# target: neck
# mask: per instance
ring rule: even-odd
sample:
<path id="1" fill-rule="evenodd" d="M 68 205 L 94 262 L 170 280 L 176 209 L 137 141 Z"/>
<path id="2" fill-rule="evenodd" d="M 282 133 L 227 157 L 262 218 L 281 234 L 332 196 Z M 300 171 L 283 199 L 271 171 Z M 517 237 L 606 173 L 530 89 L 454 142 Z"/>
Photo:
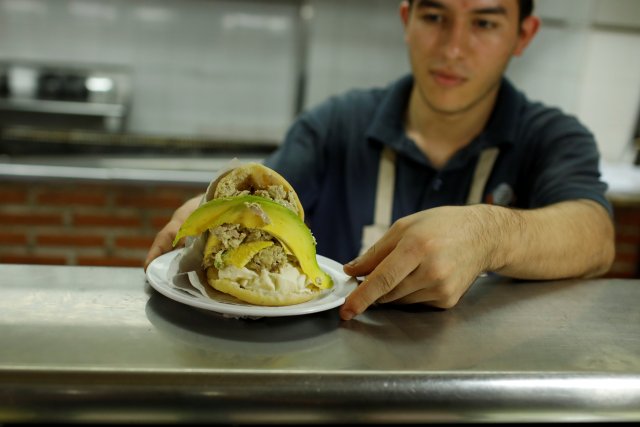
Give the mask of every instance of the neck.
<path id="1" fill-rule="evenodd" d="M 437 111 L 424 102 L 417 85 L 414 85 L 410 97 L 405 126 L 407 134 L 417 145 L 430 161 L 434 167 L 441 168 L 451 159 L 456 152 L 468 144 L 483 131 L 494 107 L 498 92 L 498 88 L 473 105 L 461 111 L 451 112 Z"/>

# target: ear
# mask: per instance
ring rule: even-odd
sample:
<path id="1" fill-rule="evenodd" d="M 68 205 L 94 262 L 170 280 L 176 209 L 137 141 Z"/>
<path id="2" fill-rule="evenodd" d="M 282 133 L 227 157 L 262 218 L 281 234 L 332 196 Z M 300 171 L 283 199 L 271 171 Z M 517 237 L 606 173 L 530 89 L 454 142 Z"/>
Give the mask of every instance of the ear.
<path id="1" fill-rule="evenodd" d="M 540 19 L 536 16 L 531 15 L 525 18 L 521 24 L 519 36 L 517 44 L 513 54 L 516 56 L 520 56 L 525 50 L 536 34 L 539 28 L 541 23 Z"/>
<path id="2" fill-rule="evenodd" d="M 405 29 L 406 30 L 410 17 L 410 6 L 408 0 L 404 0 L 400 3 L 399 8 L 399 14 L 402 22 Z"/>

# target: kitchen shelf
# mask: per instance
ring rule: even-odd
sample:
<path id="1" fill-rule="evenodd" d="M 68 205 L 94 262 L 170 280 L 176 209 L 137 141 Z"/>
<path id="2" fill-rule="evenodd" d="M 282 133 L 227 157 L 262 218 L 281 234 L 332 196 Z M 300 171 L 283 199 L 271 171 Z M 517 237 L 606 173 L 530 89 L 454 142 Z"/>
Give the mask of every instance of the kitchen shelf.
<path id="1" fill-rule="evenodd" d="M 64 101 L 31 99 L 0 99 L 0 110 L 11 111 L 46 113 L 63 114 L 89 116 L 98 116 L 118 118 L 122 118 L 126 113 L 126 107 L 121 104 Z"/>

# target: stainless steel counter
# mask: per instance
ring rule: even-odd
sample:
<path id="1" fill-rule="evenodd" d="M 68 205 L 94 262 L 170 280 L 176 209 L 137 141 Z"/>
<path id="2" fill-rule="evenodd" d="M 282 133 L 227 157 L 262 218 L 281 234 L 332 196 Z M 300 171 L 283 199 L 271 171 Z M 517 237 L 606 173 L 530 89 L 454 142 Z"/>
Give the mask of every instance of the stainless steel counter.
<path id="1" fill-rule="evenodd" d="M 377 306 L 350 322 L 340 322 L 336 309 L 305 316 L 243 320 L 228 318 L 171 301 L 150 288 L 141 269 L 124 268 L 0 265 L 0 422 L 64 421 L 69 422 L 213 422 L 233 424 L 274 422 L 319 423 L 350 422 L 365 423 L 531 421 L 640 421 L 640 280 L 606 280 L 534 282 L 513 282 L 490 277 L 476 283 L 456 308 L 444 311 L 415 306 L 403 307 Z"/>

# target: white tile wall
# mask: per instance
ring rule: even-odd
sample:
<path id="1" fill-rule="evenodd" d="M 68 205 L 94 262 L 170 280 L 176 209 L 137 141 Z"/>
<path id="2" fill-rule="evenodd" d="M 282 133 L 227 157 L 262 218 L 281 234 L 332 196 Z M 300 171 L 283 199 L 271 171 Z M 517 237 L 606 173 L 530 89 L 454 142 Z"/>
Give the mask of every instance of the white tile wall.
<path id="1" fill-rule="evenodd" d="M 629 150 L 640 115 L 640 33 L 615 32 L 594 30 L 589 35 L 589 49 L 582 82 L 582 89 L 580 93 L 578 115 L 589 124 L 597 139 L 604 159 L 611 161 L 627 161 L 632 158 L 633 152 Z"/>
<path id="2" fill-rule="evenodd" d="M 609 27 L 605 30 L 594 27 L 594 22 L 606 7 L 624 6 L 624 11 L 628 12 L 631 2 L 624 0 L 615 2 L 596 0 L 536 0 L 536 13 L 543 17 L 543 25 L 538 35 L 523 57 L 512 62 L 508 74 L 530 97 L 559 107 L 571 114 L 575 115 L 594 133 L 604 160 L 631 162 L 633 153 L 628 150 L 632 140 L 639 114 L 640 102 L 640 25 L 631 29 L 627 26 L 633 19 L 627 17 L 618 23 L 627 27 L 624 31 L 615 27 L 614 13 L 607 13 Z M 636 13 L 640 13 L 640 2 L 634 0 Z M 547 17 L 550 25 L 545 24 Z"/>
<path id="3" fill-rule="evenodd" d="M 292 117 L 294 105 L 294 64 L 296 2 L 187 0 L 0 0 L 0 59 L 8 59 L 129 65 L 133 72 L 133 100 L 128 129 L 133 132 L 174 135 L 204 135 L 217 137 L 279 141 Z"/>
<path id="4" fill-rule="evenodd" d="M 588 32 L 581 27 L 544 25 L 523 55 L 513 59 L 509 67 L 507 74 L 527 95 L 530 99 L 542 101 L 550 105 L 558 106 L 567 112 L 574 114 L 578 111 L 579 96 L 581 89 L 582 76 L 588 44 Z"/>
<path id="5" fill-rule="evenodd" d="M 297 0 L 0 0 L 0 59 L 26 59 L 123 64 L 131 66 L 134 72 L 134 91 L 130 130 L 137 132 L 176 135 L 200 135 L 279 141 L 294 117 Z M 604 158 L 618 160 L 631 139 L 640 104 L 640 28 L 626 32 L 593 27 L 594 8 L 600 17 L 609 3 L 599 0 L 536 0 L 537 13 L 545 19 L 540 33 L 523 57 L 514 60 L 508 70 L 508 76 L 532 98 L 561 108 L 578 116 L 595 133 Z M 314 105 L 329 96 L 353 87 L 381 86 L 409 71 L 398 8 L 399 0 L 308 0 L 311 12 L 305 106 Z M 631 1 L 619 0 L 610 4 L 624 3 L 626 9 Z"/>
<path id="6" fill-rule="evenodd" d="M 637 29 L 640 25 L 640 2 L 637 0 L 595 0 L 593 15 L 594 22 L 605 25 L 623 26 Z"/>
<path id="7" fill-rule="evenodd" d="M 309 84 L 307 89 L 306 106 L 313 105 L 332 95 L 349 89 L 383 85 L 405 73 L 410 72 L 407 54 L 403 39 L 403 32 L 398 10 L 399 1 L 393 0 L 314 0 L 310 2 L 313 9 L 313 19 L 311 23 L 311 29 L 309 60 Z"/>

